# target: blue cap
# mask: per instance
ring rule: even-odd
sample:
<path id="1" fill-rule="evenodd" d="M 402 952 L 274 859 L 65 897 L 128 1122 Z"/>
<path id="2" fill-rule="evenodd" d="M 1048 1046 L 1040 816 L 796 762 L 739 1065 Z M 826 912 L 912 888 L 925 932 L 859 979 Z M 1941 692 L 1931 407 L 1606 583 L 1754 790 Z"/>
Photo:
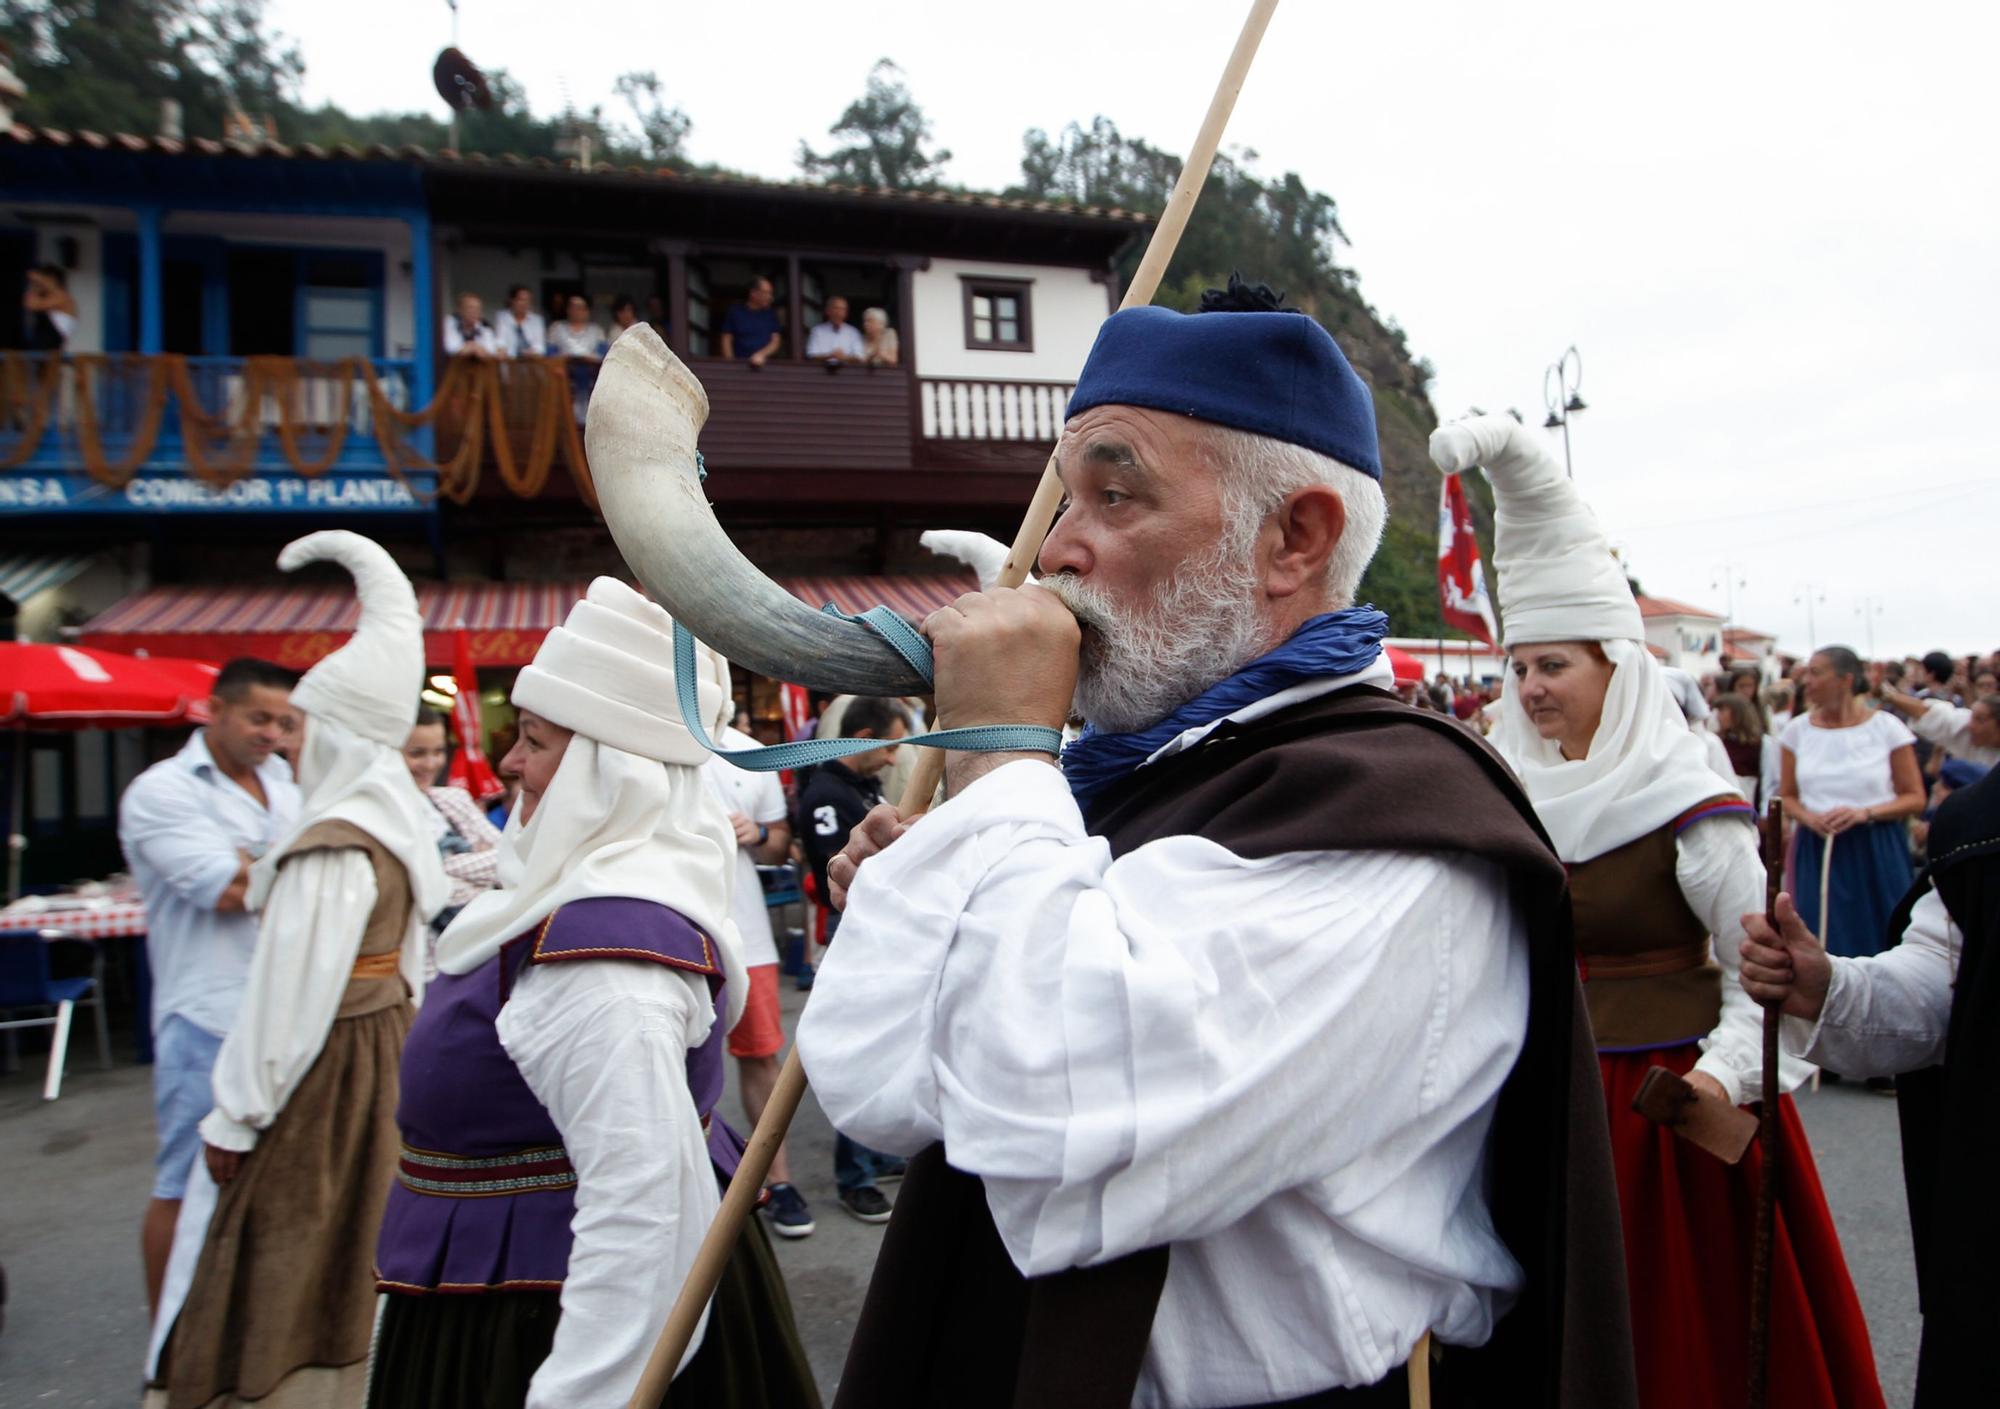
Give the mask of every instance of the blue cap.
<path id="1" fill-rule="evenodd" d="M 1150 306 L 1118 311 L 1103 323 L 1067 407 L 1069 418 L 1101 405 L 1123 404 L 1178 414 L 1307 447 L 1380 481 L 1382 469 L 1371 393 L 1326 331 L 1312 317 L 1294 311 L 1182 313 Z"/>
<path id="2" fill-rule="evenodd" d="M 1954 790 L 1972 785 L 1985 776 L 1988 768 L 1966 759 L 1952 758 L 1945 761 L 1941 767 L 1940 775 L 1948 787 Z"/>

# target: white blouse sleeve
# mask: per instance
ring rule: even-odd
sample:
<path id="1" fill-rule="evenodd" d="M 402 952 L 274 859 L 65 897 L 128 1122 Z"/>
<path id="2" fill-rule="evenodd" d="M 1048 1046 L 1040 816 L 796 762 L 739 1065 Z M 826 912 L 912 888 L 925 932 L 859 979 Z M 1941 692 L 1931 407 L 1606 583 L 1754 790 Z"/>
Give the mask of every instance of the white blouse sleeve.
<path id="1" fill-rule="evenodd" d="M 553 1347 L 531 1381 L 525 1409 L 558 1409 L 626 1403 L 719 1204 L 718 1187 L 686 1078 L 687 1051 L 707 1036 L 713 1013 L 703 979 L 651 963 L 592 960 L 529 967 L 523 971 L 497 1021 L 502 1044 L 555 1122 L 577 1176 L 573 1240 Z M 686 1355 L 701 1345 L 706 1313 Z"/>
<path id="2" fill-rule="evenodd" d="M 1964 939 L 1934 889 L 1916 902 L 1900 945 L 1866 958 L 1832 957 L 1832 981 L 1817 1023 L 1788 1017 L 1784 1032 L 1786 1047 L 1845 1075 L 1861 1077 L 1893 1075 L 1935 1065 L 1943 1060 L 1958 956 Z"/>
<path id="3" fill-rule="evenodd" d="M 1955 706 L 1945 699 L 1928 701 L 1925 712 L 1910 719 L 1907 726 L 1915 736 L 1942 748 L 1948 753 L 1963 754 L 1971 747 L 1970 732 L 1972 714 L 1970 709 Z"/>
<path id="4" fill-rule="evenodd" d="M 260 1133 L 271 1125 L 322 1050 L 349 982 L 378 893 L 373 866 L 365 850 L 350 848 L 312 850 L 283 861 L 260 914 L 259 933 L 239 1016 L 220 1049 L 212 1079 L 214 1108 L 202 1122 L 199 1133 L 207 1144 L 234 1151 L 251 1151 Z"/>
<path id="5" fill-rule="evenodd" d="M 1028 1276 L 1107 1260 L 1146 1246 L 1205 1237 L 1307 1178 L 1378 1187 L 1482 1119 L 1522 1044 L 1527 1008 L 1526 944 L 1501 871 L 1465 857 L 1387 852 L 1303 852 L 1250 861 L 1196 836 L 1161 839 L 1114 861 L 1104 839 L 1091 837 L 1058 771 L 1024 760 L 997 769 L 933 812 L 862 869 L 797 1038 L 817 1096 L 835 1127 L 885 1152 L 910 1153 L 942 1138 L 954 1166 L 979 1175 L 1011 1260 Z"/>
<path id="6" fill-rule="evenodd" d="M 1676 875 L 1686 902 L 1712 935 L 1714 956 L 1723 973 L 1721 1018 L 1716 1028 L 1700 1042 L 1703 1052 L 1694 1069 L 1717 1079 L 1733 1103 L 1741 1105 L 1761 1100 L 1763 1009 L 1743 989 L 1739 979 L 1742 916 L 1765 909 L 1765 870 L 1758 852 L 1755 829 L 1734 817 L 1715 817 L 1696 823 L 1677 837 Z M 1780 1085 L 1783 1092 L 1795 1090 L 1811 1073 L 1810 1065 L 1780 1054 Z"/>

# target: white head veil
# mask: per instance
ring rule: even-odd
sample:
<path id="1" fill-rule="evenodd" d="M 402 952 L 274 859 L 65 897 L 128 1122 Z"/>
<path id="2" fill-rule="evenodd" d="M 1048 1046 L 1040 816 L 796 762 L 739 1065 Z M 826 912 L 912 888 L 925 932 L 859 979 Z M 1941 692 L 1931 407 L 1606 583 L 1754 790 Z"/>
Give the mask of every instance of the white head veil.
<path id="1" fill-rule="evenodd" d="M 422 940 L 428 920 L 449 901 L 451 883 L 439 860 L 429 805 L 416 788 L 399 751 L 417 714 L 417 689 L 424 667 L 421 621 L 408 580 L 381 546 L 348 531 L 317 532 L 287 546 L 278 561 L 288 572 L 310 561 L 336 560 L 354 576 L 361 605 L 360 621 L 351 641 L 310 669 L 291 696 L 306 718 L 297 771 L 303 796 L 298 821 L 292 832 L 253 867 L 248 905 L 259 910 L 270 893 L 280 862 L 308 830 L 325 822 L 347 821 L 372 837 L 403 865 L 412 890 L 413 910 L 401 966 L 415 993 L 423 987 Z"/>
<path id="2" fill-rule="evenodd" d="M 1496 567 L 1505 646 L 1562 641 L 1598 641 L 1614 668 L 1587 758 L 1565 760 L 1556 741 L 1542 739 L 1526 715 L 1511 669 L 1504 678 L 1502 705 L 1490 740 L 1517 772 L 1562 861 L 1573 864 L 1593 859 L 1664 826 L 1695 805 L 1730 791 L 1710 766 L 1645 641 L 1636 603 L 1598 522 L 1557 463 L 1520 423 L 1507 416 L 1484 416 L 1438 428 L 1430 440 L 1431 456 L 1446 474 L 1483 466 L 1496 492 Z"/>
<path id="3" fill-rule="evenodd" d="M 499 888 L 474 897 L 439 939 L 436 956 L 441 971 L 462 975 L 488 961 L 505 945 L 572 900 L 611 896 L 650 900 L 671 908 L 714 939 L 723 957 L 730 1025 L 741 1015 L 747 977 L 729 907 L 736 846 L 733 828 L 698 771 L 707 754 L 678 721 L 670 617 L 620 582 L 600 577 L 517 680 L 513 703 L 574 732 L 554 776 L 525 826 L 517 808 L 503 835 L 497 871 Z M 731 705 L 727 663 L 704 646 L 698 652 L 701 713 L 711 732 L 721 729 Z"/>

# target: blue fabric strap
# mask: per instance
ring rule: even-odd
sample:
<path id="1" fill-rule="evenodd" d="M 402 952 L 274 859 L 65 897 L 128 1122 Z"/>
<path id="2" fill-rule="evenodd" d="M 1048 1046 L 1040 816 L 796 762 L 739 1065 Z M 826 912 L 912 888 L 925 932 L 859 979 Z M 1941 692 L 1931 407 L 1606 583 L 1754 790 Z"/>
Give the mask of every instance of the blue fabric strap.
<path id="1" fill-rule="evenodd" d="M 735 766 L 752 771 L 774 771 L 811 766 L 883 747 L 881 739 L 813 739 L 743 750 L 723 750 L 709 738 L 699 708 L 695 638 L 676 621 L 674 654 L 678 700 L 684 725 L 705 748 Z M 1061 752 L 1061 735 L 1057 729 L 1037 726 L 978 726 L 905 737 L 895 743 L 971 752 L 1040 752 L 1055 755 Z M 887 607 L 876 607 L 856 618 L 828 605 L 824 611 L 876 629 L 928 683 L 933 677 L 932 654 L 924 638 Z"/>

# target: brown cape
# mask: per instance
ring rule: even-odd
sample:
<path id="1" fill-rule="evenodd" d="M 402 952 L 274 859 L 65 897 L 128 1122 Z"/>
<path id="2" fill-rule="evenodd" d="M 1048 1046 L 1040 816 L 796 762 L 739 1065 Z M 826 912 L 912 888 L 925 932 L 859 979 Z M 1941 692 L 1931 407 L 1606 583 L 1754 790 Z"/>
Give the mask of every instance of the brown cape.
<path id="1" fill-rule="evenodd" d="M 1120 856 L 1162 836 L 1198 834 L 1250 859 L 1305 850 L 1462 851 L 1503 868 L 1530 935 L 1530 1012 L 1525 1046 L 1502 1091 L 1493 1131 L 1490 1195 L 1496 1228 L 1526 1273 L 1526 1288 L 1485 1347 L 1447 1350 L 1452 1404 L 1617 1409 L 1637 1405 L 1617 1199 L 1595 1051 L 1578 986 L 1564 873 L 1512 772 L 1482 740 L 1446 717 L 1410 709 L 1379 690 L 1356 686 L 1243 725 L 1224 724 L 1194 749 L 1138 770 L 1091 804 L 1088 825 Z M 1131 1403 L 1171 1251 L 1157 1247 L 1102 1265 L 1026 1280 L 1006 1257 L 978 1180 L 947 1165 L 948 1152 L 935 1146 L 914 1160 L 896 1206 L 842 1376 L 835 1409 L 949 1404 L 966 1409 L 1123 1409 Z"/>

